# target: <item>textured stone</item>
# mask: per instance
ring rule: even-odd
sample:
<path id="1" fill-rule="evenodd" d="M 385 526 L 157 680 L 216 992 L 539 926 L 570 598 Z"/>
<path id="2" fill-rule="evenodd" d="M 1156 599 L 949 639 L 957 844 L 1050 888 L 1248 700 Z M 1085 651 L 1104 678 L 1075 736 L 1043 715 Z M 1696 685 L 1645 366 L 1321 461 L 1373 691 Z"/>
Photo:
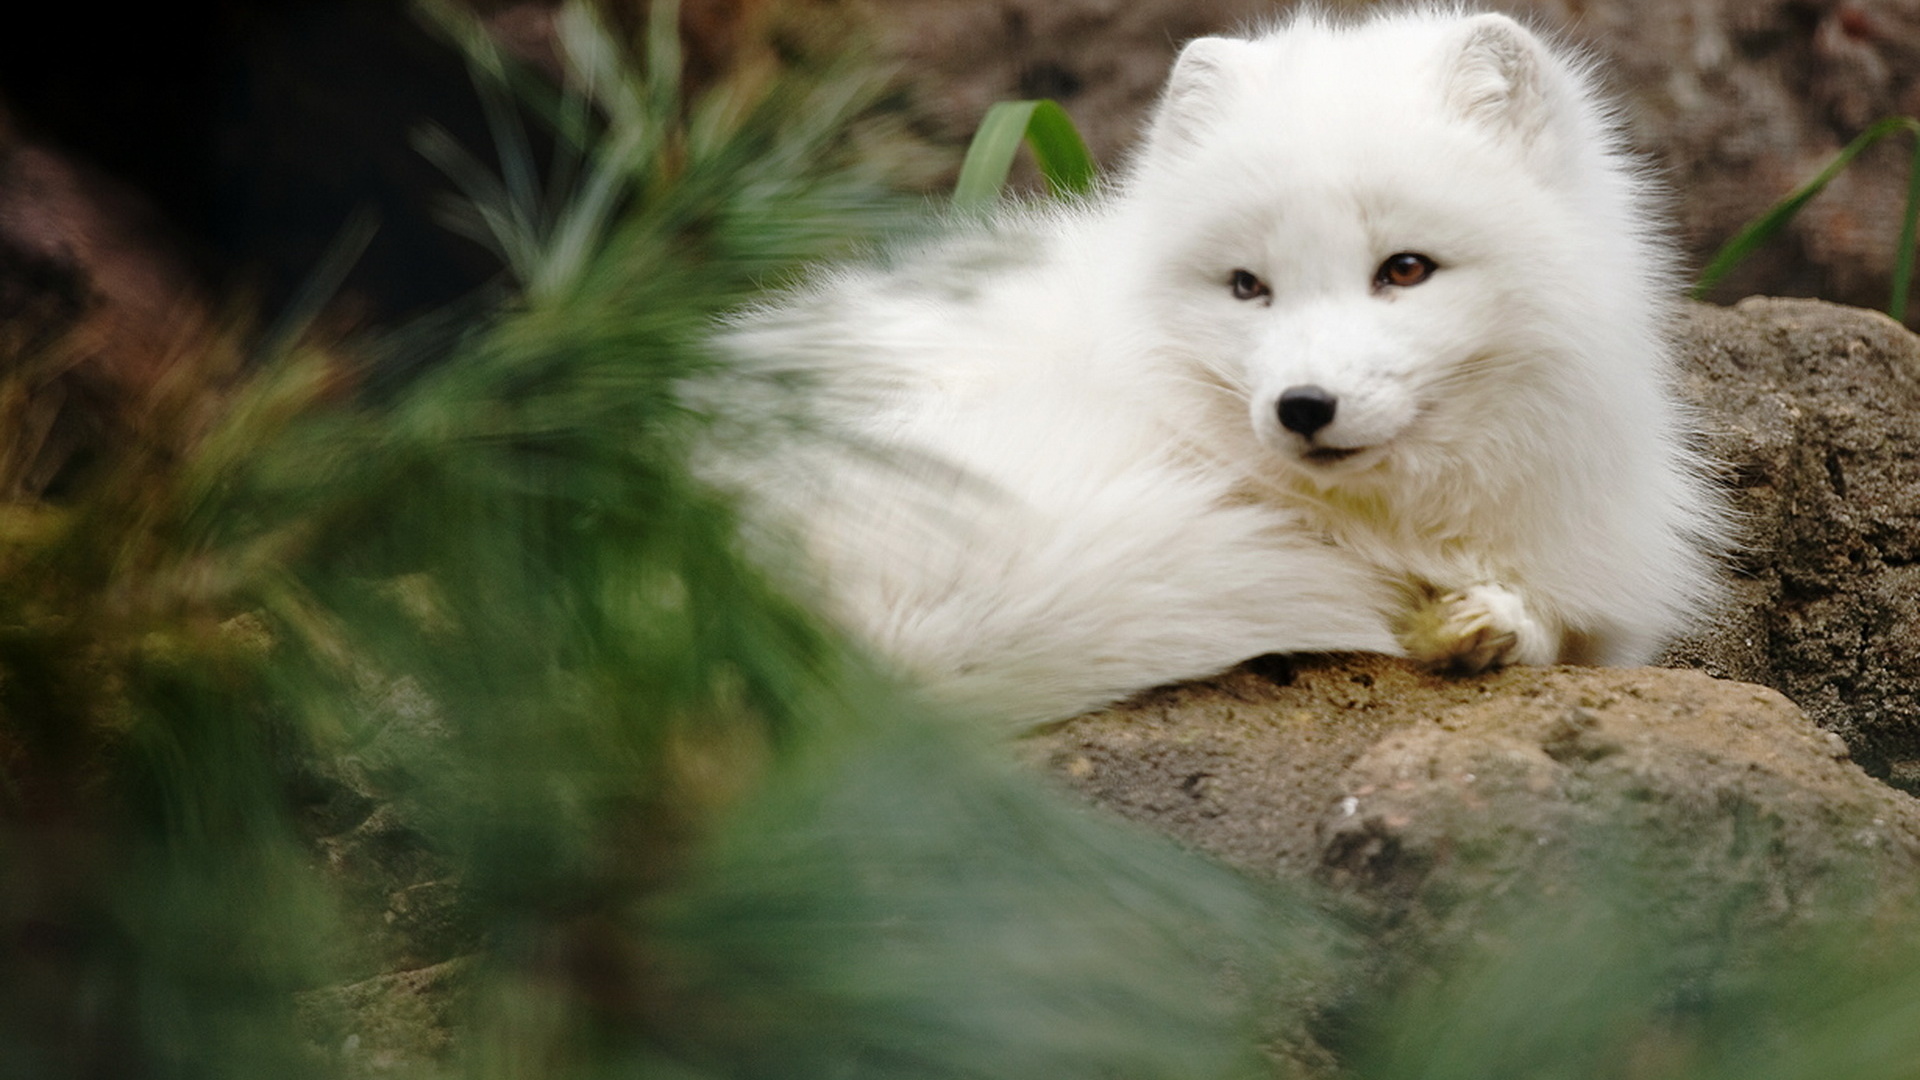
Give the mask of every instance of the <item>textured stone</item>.
<path id="1" fill-rule="evenodd" d="M 1702 406 L 1711 449 L 1725 465 L 1744 533 L 1732 603 L 1713 630 L 1675 646 L 1666 660 L 1777 688 L 1806 710 L 1816 722 L 1844 737 L 1863 767 L 1911 789 L 1920 781 L 1920 339 L 1879 314 L 1817 302 L 1755 299 L 1727 309 L 1696 305 L 1688 313 L 1684 339 L 1688 391 Z"/>
<path id="2" fill-rule="evenodd" d="M 459 959 L 425 967 L 386 974 L 345 985 L 305 992 L 296 997 L 297 1018 L 330 1074 L 353 1080 L 365 1077 L 437 1075 L 451 1066 L 455 1048 L 455 1030 L 467 989 L 473 981 L 475 960 Z"/>
<path id="3" fill-rule="evenodd" d="M 1482 924 L 1483 909 L 1517 896 L 1540 895 L 1612 858 L 1632 861 L 1679 918 L 1704 889 L 1752 896 L 1744 917 L 1770 923 L 1909 897 L 1920 883 L 1920 802 L 1876 781 L 1848 760 L 1845 745 L 1770 689 L 1673 669 L 1515 669 L 1467 680 L 1434 675 L 1392 658 L 1265 659 L 1208 682 L 1154 691 L 1126 705 L 1065 723 L 1028 741 L 1028 751 L 1100 804 L 1263 876 L 1320 882 L 1382 927 L 1376 946 L 1401 947 L 1457 941 Z"/>

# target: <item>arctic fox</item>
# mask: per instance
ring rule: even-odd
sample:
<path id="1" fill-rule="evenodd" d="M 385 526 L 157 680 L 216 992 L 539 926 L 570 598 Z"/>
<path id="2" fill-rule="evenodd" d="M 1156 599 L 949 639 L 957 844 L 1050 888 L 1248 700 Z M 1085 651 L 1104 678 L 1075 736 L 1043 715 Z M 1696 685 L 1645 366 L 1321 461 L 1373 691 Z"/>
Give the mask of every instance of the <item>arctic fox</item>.
<path id="1" fill-rule="evenodd" d="M 1185 46 L 1132 164 L 1107 193 L 1073 205 L 1020 209 L 879 266 L 839 271 L 745 316 L 726 333 L 729 349 L 766 372 L 802 374 L 819 394 L 821 432 L 740 471 L 764 517 L 798 529 L 833 613 L 940 697 L 1027 721 L 1066 717 L 1159 684 L 1209 675 L 1257 654 L 1337 650 L 1390 652 L 1463 673 L 1505 664 L 1642 662 L 1712 600 L 1725 513 L 1688 446 L 1665 339 L 1675 281 L 1651 216 L 1649 193 L 1583 63 L 1503 16 L 1423 8 L 1350 23 L 1307 14 L 1251 41 L 1208 36 Z"/>

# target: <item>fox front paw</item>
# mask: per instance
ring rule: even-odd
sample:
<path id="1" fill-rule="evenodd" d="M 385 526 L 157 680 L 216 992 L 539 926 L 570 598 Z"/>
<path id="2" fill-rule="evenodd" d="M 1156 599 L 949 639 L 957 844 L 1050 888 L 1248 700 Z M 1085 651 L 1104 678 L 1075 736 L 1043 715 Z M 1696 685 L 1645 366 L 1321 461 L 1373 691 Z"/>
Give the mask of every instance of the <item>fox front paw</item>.
<path id="1" fill-rule="evenodd" d="M 1557 653 L 1556 635 L 1532 615 L 1519 594 L 1498 584 L 1480 584 L 1450 593 L 1429 592 L 1415 605 L 1398 631 L 1398 639 L 1410 658 L 1434 668 L 1458 674 L 1472 674 L 1511 664 L 1546 664 L 1555 661 Z"/>

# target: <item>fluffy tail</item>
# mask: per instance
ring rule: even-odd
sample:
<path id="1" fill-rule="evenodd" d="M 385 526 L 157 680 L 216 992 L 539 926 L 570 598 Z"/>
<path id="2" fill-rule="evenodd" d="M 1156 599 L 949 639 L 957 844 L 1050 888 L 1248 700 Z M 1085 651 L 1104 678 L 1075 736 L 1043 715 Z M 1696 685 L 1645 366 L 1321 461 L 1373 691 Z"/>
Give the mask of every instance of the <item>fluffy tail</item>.
<path id="1" fill-rule="evenodd" d="M 1347 650 L 1398 652 L 1385 615 L 1393 601 L 1375 575 L 1348 554 L 1315 540 L 1268 508 L 1228 504 L 1224 482 L 1174 464 L 1109 474 L 1054 457 L 1030 464 L 1017 491 L 964 482 L 939 485 L 876 465 L 828 503 L 813 502 L 806 529 L 826 571 L 832 604 L 849 625 L 939 697 L 951 703 L 1025 722 L 1072 716 L 1149 687 L 1212 674 L 1260 653 Z"/>

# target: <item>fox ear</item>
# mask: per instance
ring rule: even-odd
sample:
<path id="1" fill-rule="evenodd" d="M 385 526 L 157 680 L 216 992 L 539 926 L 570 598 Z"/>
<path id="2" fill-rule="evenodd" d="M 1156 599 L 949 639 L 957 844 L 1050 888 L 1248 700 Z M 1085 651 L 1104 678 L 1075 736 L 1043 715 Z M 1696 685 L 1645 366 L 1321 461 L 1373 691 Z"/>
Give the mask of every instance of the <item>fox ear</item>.
<path id="1" fill-rule="evenodd" d="M 1188 42 L 1178 55 L 1150 128 L 1149 141 L 1154 145 L 1176 146 L 1191 141 L 1196 132 L 1208 126 L 1225 111 L 1224 102 L 1238 78 L 1243 56 L 1252 45 L 1248 41 L 1217 37 L 1201 37 Z"/>
<path id="2" fill-rule="evenodd" d="M 1497 14 L 1481 14 L 1466 21 L 1445 77 L 1445 93 L 1449 105 L 1460 118 L 1529 140 L 1547 124 L 1548 106 L 1546 98 L 1547 68 L 1551 61 L 1539 39 L 1512 18 Z"/>

